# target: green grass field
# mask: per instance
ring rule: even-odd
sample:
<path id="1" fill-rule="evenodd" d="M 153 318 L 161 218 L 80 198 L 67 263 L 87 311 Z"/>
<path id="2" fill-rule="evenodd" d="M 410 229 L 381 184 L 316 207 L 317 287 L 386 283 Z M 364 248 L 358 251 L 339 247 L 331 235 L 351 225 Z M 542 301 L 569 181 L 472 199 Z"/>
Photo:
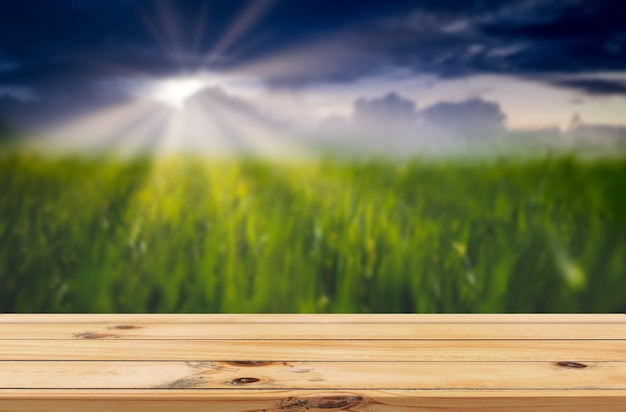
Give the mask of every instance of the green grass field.
<path id="1" fill-rule="evenodd" d="M 451 161 L 325 160 L 300 165 L 249 159 L 206 161 L 194 158 L 121 160 L 102 158 L 53 158 L 12 152 L 0 156 L 0 312 L 512 312 L 626 312 L 626 160 L 581 160 L 565 156 L 520 160 Z"/>

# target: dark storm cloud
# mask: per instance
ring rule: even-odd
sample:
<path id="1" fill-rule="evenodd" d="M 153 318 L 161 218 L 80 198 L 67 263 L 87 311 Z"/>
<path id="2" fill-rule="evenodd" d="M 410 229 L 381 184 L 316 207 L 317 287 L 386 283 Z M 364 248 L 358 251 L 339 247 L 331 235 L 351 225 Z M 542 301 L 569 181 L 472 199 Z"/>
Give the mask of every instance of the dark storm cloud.
<path id="1" fill-rule="evenodd" d="M 539 16 L 525 21 L 516 21 L 510 19 L 485 25 L 487 31 L 494 34 L 509 36 L 518 36 L 543 40 L 552 39 L 596 39 L 601 36 L 609 37 L 623 33 L 626 26 L 623 19 L 624 5 L 623 1 L 570 1 L 565 3 L 564 7 L 555 8 L 551 16 L 547 18 Z"/>
<path id="2" fill-rule="evenodd" d="M 54 106 L 60 99 L 73 100 L 76 105 L 127 99 L 122 89 L 103 89 L 99 84 L 118 77 L 160 77 L 203 68 L 209 63 L 212 70 L 237 70 L 248 67 L 268 68 L 257 73 L 269 83 L 295 86 L 304 82 L 327 81 L 350 81 L 366 75 L 400 71 L 406 74 L 427 73 L 446 78 L 488 73 L 497 73 L 536 79 L 596 95 L 619 93 L 620 87 L 609 87 L 605 80 L 595 79 L 586 82 L 562 80 L 555 76 L 600 71 L 626 71 L 626 21 L 623 17 L 623 2 L 618 0 L 425 0 L 421 1 L 407 0 L 257 0 L 253 2 L 245 0 L 20 0 L 0 2 L 0 86 L 27 87 L 38 97 L 38 110 L 47 103 Z"/>
<path id="3" fill-rule="evenodd" d="M 560 86 L 570 88 L 577 89 L 589 95 L 626 95 L 626 82 L 615 81 L 599 79 L 572 79 L 568 80 L 563 80 L 555 81 L 554 84 Z"/>
<path id="4" fill-rule="evenodd" d="M 340 81 L 351 80 L 357 77 L 401 69 L 408 74 L 427 73 L 446 78 L 484 74 L 504 74 L 542 81 L 547 73 L 551 76 L 598 71 L 626 71 L 626 19 L 622 18 L 623 3 L 617 1 L 603 0 L 584 2 L 577 0 L 531 0 L 503 1 L 427 2 L 393 3 L 396 7 L 374 17 L 365 10 L 355 14 L 331 18 L 332 26 L 325 26 L 320 23 L 293 28 L 295 35 L 291 38 L 292 48 L 286 40 L 274 44 L 274 49 L 285 48 L 283 55 L 274 60 L 262 61 L 251 70 L 260 68 L 263 75 L 274 84 L 289 85 L 322 80 Z M 271 55 L 272 50 L 264 49 L 260 56 Z"/>
<path id="5" fill-rule="evenodd" d="M 164 66 L 166 70 L 173 70 L 172 61 L 191 67 L 201 63 L 204 57 L 229 31 L 231 27 L 250 5 L 267 3 L 268 13 L 228 50 L 223 57 L 242 60 L 259 55 L 288 44 L 295 44 L 309 37 L 332 33 L 369 21 L 405 13 L 415 8 L 415 2 L 370 0 L 333 2 L 325 0 L 300 0 L 296 2 L 275 0 L 218 0 L 188 0 L 184 1 L 164 0 L 79 0 L 61 1 L 22 0 L 0 3 L 0 32 L 1 36 L 0 53 L 25 64 L 37 63 L 43 64 L 55 61 L 81 58 L 96 61 L 115 62 L 149 72 Z M 441 10 L 440 2 L 426 1 L 423 6 Z M 453 1 L 445 4 L 458 7 L 469 2 Z M 161 61 L 142 59 L 153 54 L 158 54 Z"/>
<path id="6" fill-rule="evenodd" d="M 226 68 L 238 66 L 282 49 L 320 40 L 326 44 L 361 56 L 361 65 L 344 65 L 337 78 L 346 79 L 373 71 L 402 66 L 411 70 L 453 76 L 484 72 L 518 72 L 623 69 L 626 64 L 626 24 L 619 1 L 599 0 L 584 2 L 573 0 L 427 0 L 418 2 L 410 0 L 348 0 L 339 2 L 327 0 L 257 0 L 256 4 L 267 3 L 267 11 L 212 61 L 216 66 Z M 253 2 L 242 0 L 219 1 L 197 0 L 176 1 L 168 0 L 80 0 L 60 1 L 23 0 L 0 3 L 0 53 L 26 69 L 32 65 L 43 72 L 50 65 L 67 62 L 88 75 L 104 75 L 92 66 L 96 63 L 122 66 L 152 75 L 167 75 L 184 68 L 197 69 Z M 505 50 L 517 50 L 506 55 Z"/>
<path id="7" fill-rule="evenodd" d="M 520 54 L 511 59 L 511 70 L 516 73 L 572 73 L 602 70 L 626 70 L 626 21 L 623 17 L 625 3 L 615 0 L 600 1 L 575 1 L 567 3 L 547 18 L 538 14 L 534 19 L 518 21 L 505 18 L 483 24 L 482 29 L 485 35 L 509 42 L 524 42 L 530 46 L 527 53 Z"/>

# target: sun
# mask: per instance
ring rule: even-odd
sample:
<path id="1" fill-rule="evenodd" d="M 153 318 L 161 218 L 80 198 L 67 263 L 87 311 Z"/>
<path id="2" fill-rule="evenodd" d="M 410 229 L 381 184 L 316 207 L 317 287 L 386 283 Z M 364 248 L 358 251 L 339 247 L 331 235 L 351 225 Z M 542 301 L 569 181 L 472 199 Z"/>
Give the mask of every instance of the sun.
<path id="1" fill-rule="evenodd" d="M 199 91 L 207 85 L 206 81 L 199 78 L 192 77 L 190 78 L 176 78 L 164 80 L 156 83 L 151 92 L 151 97 L 155 100 L 169 105 L 177 109 L 182 110 L 187 99 Z"/>

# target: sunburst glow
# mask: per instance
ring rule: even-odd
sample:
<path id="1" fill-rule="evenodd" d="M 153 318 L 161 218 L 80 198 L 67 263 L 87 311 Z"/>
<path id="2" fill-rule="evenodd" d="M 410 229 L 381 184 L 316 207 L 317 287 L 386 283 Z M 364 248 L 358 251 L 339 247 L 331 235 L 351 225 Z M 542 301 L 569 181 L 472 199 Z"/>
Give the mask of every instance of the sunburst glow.
<path id="1" fill-rule="evenodd" d="M 151 97 L 155 100 L 169 105 L 175 108 L 179 109 L 183 108 L 186 100 L 206 86 L 207 82 L 203 79 L 191 77 L 192 78 L 178 78 L 161 81 L 156 84 L 151 92 Z"/>

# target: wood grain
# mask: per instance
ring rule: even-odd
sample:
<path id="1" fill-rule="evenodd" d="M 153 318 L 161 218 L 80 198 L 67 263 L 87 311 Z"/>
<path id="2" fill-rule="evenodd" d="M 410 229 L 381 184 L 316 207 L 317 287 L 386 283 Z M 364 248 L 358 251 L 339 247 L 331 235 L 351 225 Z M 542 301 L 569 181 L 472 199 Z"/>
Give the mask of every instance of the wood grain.
<path id="1" fill-rule="evenodd" d="M 67 411 L 248 411 L 307 411 L 322 410 L 373 411 L 590 411 L 626 411 L 626 315 L 199 315 L 0 315 L 0 412 Z"/>
<path id="2" fill-rule="evenodd" d="M 514 340 L 450 340 L 438 341 L 420 340 L 416 341 L 396 340 L 204 340 L 116 340 L 104 339 L 60 340 L 50 341 L 40 339 L 36 340 L 0 340 L 0 360 L 135 360 L 193 360 L 206 359 L 213 360 L 252 359 L 262 361 L 373 361 L 381 360 L 394 361 L 563 361 L 571 360 L 588 361 L 617 361 L 626 360 L 626 340 L 590 341 L 563 340 L 534 341 Z"/>
<path id="3" fill-rule="evenodd" d="M 305 411 L 312 412 L 319 411 L 398 412 L 531 412 L 539 411 L 560 412 L 592 411 L 605 412 L 623 412 L 626 405 L 623 400 L 624 393 L 616 394 L 589 396 L 520 396 L 519 392 L 500 397 L 492 393 L 475 395 L 473 394 L 448 392 L 442 397 L 426 395 L 412 391 L 364 391 L 358 394 L 350 392 L 273 391 L 252 393 L 248 391 L 226 392 L 215 391 L 208 394 L 199 394 L 193 398 L 171 395 L 158 399 L 145 393 L 135 396 L 117 396 L 105 398 L 98 394 L 87 395 L 83 393 L 72 399 L 50 396 L 46 394 L 37 394 L 37 398 L 32 397 L 6 400 L 0 404 L 3 412 L 59 412 L 78 411 L 101 412 L 135 412 L 139 411 L 164 412 L 205 412 L 209 411 L 224 412 L 258 412 Z"/>
<path id="4" fill-rule="evenodd" d="M 464 362 L 262 362 L 247 364 L 240 362 L 214 362 L 210 361 L 176 362 L 139 361 L 120 362 L 110 361 L 36 362 L 2 361 L 0 365 L 3 375 L 0 379 L 0 387 L 6 389 L 152 389 L 156 390 L 179 389 L 225 389 L 238 387 L 259 390 L 269 389 L 392 390 L 396 389 L 431 390 L 463 389 L 489 391 L 508 389 L 519 390 L 611 390 L 626 389 L 626 362 Z"/>
<path id="5" fill-rule="evenodd" d="M 42 324 L 32 323 L 0 323 L 0 340 L 13 339 L 76 339 L 92 337 L 96 339 L 221 339 L 229 340 L 258 339 L 282 340 L 309 339 L 331 340 L 336 339 L 351 340 L 355 339 L 434 340 L 522 339 L 543 340 L 588 339 L 595 340 L 624 339 L 626 335 L 626 323 L 548 323 L 534 322 L 504 323 L 422 322 L 386 323 L 382 322 L 336 323 L 253 323 L 226 322 L 167 323 L 131 322 L 127 322 Z"/>

